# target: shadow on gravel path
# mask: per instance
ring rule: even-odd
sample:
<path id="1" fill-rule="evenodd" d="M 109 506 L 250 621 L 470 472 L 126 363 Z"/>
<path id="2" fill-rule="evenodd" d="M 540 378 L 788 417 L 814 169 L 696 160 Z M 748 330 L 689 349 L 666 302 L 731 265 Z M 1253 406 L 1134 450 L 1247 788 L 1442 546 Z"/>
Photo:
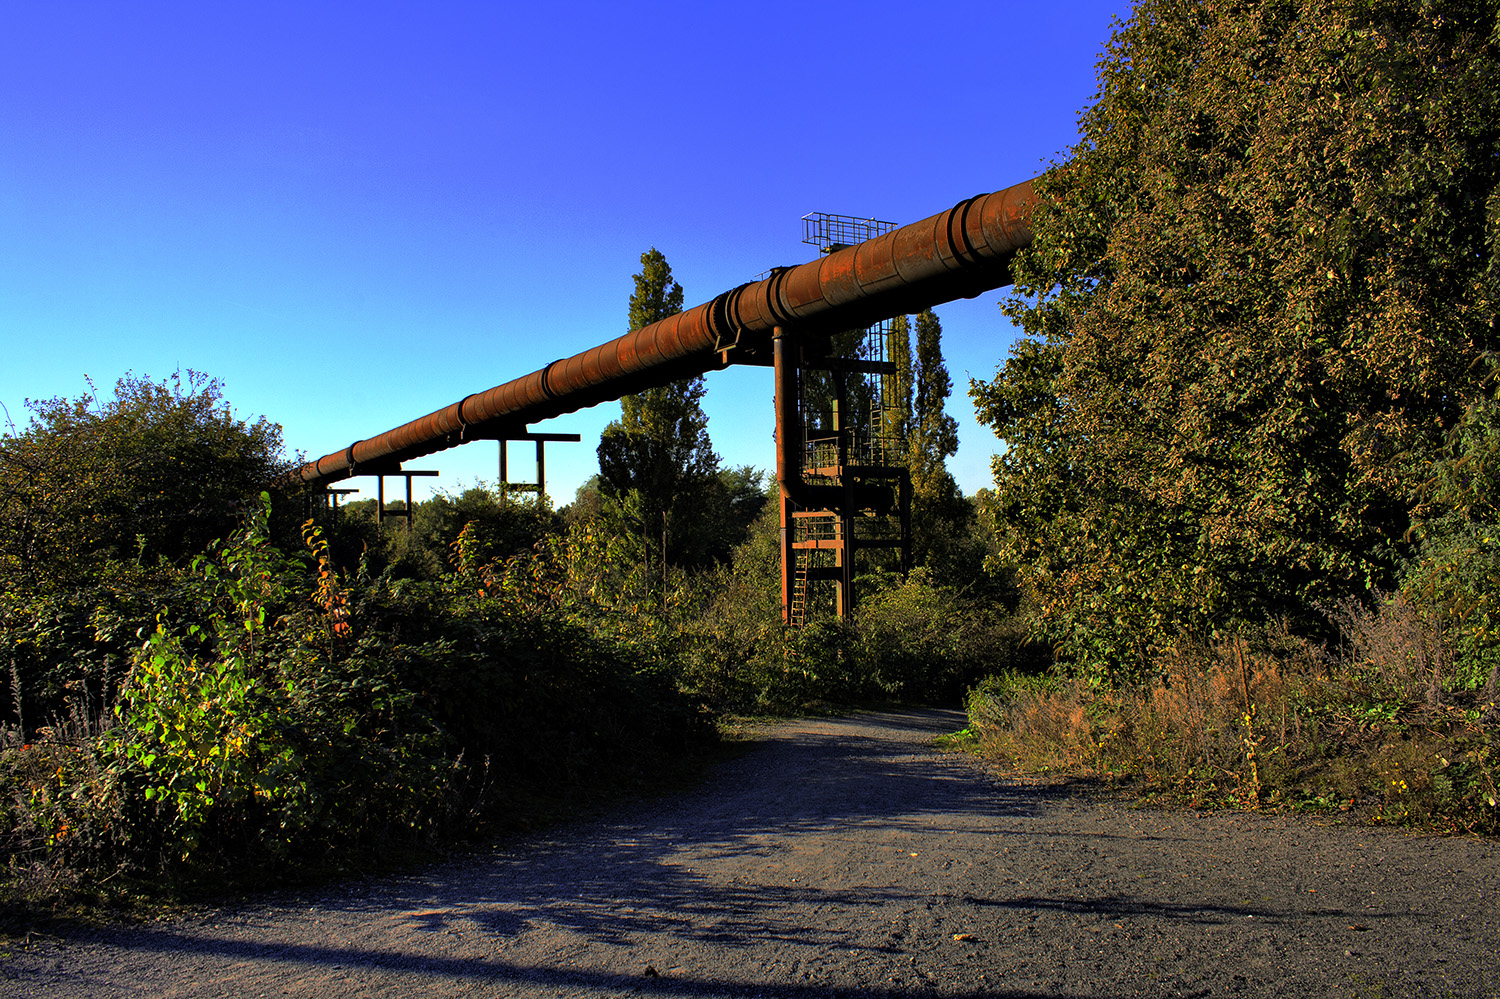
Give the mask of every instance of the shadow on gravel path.
<path id="1" fill-rule="evenodd" d="M 173 933 L 146 931 L 135 935 L 133 949 L 167 958 L 203 955 L 240 962 L 282 962 L 289 966 L 316 964 L 334 970 L 389 971 L 409 980 L 408 987 L 428 992 L 421 980 L 453 980 L 505 989 L 504 994 L 516 994 L 513 988 L 530 986 L 577 991 L 581 994 L 635 994 L 647 996 L 697 996 L 754 995 L 837 997 L 864 997 L 981 996 L 999 998 L 1037 996 L 1036 992 L 982 990 L 965 992 L 929 989 L 842 987 L 819 984 L 789 985 L 752 985 L 741 981 L 688 978 L 673 976 L 573 971 L 519 966 L 493 961 L 412 957 L 408 954 L 309 946 L 270 946 L 241 942 L 216 942 L 209 948 Z"/>
<path id="2" fill-rule="evenodd" d="M 1141 811 L 1048 787 L 1008 785 L 965 757 L 933 752 L 932 738 L 965 724 L 959 712 L 915 711 L 795 722 L 770 730 L 757 748 L 717 769 L 707 786 L 412 875 L 304 897 L 286 895 L 172 926 L 108 931 L 14 958 L 0 973 L 0 993 L 60 996 L 274 994 L 686 995 L 887 996 L 1320 995 L 1354 995 L 1395 986 L 1403 996 L 1499 996 L 1492 972 L 1497 880 L 1493 842 L 1410 838 L 1375 830 L 1328 829 L 1286 819 Z"/>

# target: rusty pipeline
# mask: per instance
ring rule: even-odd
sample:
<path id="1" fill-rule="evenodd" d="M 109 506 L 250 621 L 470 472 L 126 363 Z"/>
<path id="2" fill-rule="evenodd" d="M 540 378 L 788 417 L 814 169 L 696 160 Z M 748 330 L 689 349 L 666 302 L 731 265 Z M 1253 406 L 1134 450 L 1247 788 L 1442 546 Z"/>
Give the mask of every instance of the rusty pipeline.
<path id="1" fill-rule="evenodd" d="M 733 363 L 738 349 L 743 357 L 767 349 L 774 329 L 781 326 L 799 338 L 862 328 L 879 321 L 1010 284 L 1010 259 L 1031 241 L 1029 216 L 1035 201 L 1030 180 L 1000 191 L 967 199 L 947 211 L 798 266 L 774 269 L 769 277 L 720 294 L 712 300 L 498 386 L 468 396 L 437 411 L 304 464 L 288 476 L 285 485 L 323 485 L 368 470 L 393 467 L 406 460 L 498 434 Z"/>

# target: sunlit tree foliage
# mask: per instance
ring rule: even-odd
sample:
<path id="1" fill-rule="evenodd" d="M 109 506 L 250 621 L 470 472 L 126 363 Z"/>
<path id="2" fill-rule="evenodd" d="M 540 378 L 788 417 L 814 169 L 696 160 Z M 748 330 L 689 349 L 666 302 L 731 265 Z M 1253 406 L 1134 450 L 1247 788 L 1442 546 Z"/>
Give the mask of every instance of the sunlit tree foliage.
<path id="1" fill-rule="evenodd" d="M 1494 5 L 1488 2 L 1143 0 L 1116 32 L 1100 65 L 1100 89 L 1070 158 L 1039 180 L 1034 243 L 1016 262 L 1017 292 L 1005 308 L 1027 334 L 994 379 L 972 389 L 981 416 L 1009 446 L 994 466 L 1004 526 L 1002 556 L 1034 599 L 1040 632 L 1076 661 L 1127 667 L 1183 629 L 1206 633 L 1246 619 L 1307 618 L 1320 602 L 1393 584 L 1410 547 L 1413 496 L 1480 383 L 1496 339 L 1497 236 L 1500 232 L 1500 78 Z"/>

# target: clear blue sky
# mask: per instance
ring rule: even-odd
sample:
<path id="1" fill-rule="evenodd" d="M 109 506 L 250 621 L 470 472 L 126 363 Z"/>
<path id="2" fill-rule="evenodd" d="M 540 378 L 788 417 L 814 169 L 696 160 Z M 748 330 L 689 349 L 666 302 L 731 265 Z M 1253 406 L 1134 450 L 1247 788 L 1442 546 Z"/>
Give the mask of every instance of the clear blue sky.
<path id="1" fill-rule="evenodd" d="M 254 2 L 81 2 L 5 3 L 0 29 L 0 400 L 20 426 L 25 399 L 80 394 L 89 375 L 105 390 L 126 370 L 158 377 L 191 367 L 221 378 L 238 413 L 282 423 L 288 448 L 315 458 L 625 332 L 627 301 L 642 250 L 659 247 L 694 305 L 773 267 L 816 257 L 801 241 L 800 216 L 816 210 L 908 223 L 1034 175 L 1076 141 L 1078 114 L 1095 93 L 1095 63 L 1125 2 L 769 3 Z M 998 311 L 999 292 L 940 308 L 962 444 L 951 466 L 966 493 L 986 485 L 997 440 L 971 418 L 967 377 L 991 377 L 1016 335 Z M 756 367 L 710 374 L 705 404 L 714 444 L 726 463 L 773 466 L 770 371 Z M 533 428 L 583 434 L 584 443 L 548 448 L 549 487 L 560 504 L 595 470 L 598 432 L 619 410 L 610 403 Z M 444 473 L 422 484 L 453 491 L 496 475 L 495 444 L 479 443 L 412 462 Z M 512 446 L 517 479 L 532 471 L 520 444 Z"/>

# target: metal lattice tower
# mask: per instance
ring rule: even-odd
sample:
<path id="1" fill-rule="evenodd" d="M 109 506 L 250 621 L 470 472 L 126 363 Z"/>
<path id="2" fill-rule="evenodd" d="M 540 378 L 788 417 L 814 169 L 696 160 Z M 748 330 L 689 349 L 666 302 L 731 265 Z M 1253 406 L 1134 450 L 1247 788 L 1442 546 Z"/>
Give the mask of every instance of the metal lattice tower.
<path id="1" fill-rule="evenodd" d="M 857 408 L 840 422 L 853 436 L 851 443 L 858 464 L 886 465 L 898 462 L 905 449 L 905 442 L 896 438 L 893 428 L 899 425 L 898 399 L 894 379 L 888 375 L 867 372 L 861 377 L 845 376 Z M 874 219 L 815 212 L 802 217 L 804 243 L 818 247 L 824 255 L 876 237 L 897 228 L 895 223 Z M 894 333 L 895 320 L 884 320 L 862 331 L 852 331 L 834 338 L 831 354 L 883 366 L 890 361 L 890 340 Z M 828 413 L 819 411 L 819 399 L 804 399 L 805 426 L 811 429 L 817 417 L 826 426 Z"/>
<path id="2" fill-rule="evenodd" d="M 899 555 L 884 557 L 888 568 L 906 570 L 910 560 L 910 479 L 905 464 L 905 442 L 898 437 L 900 395 L 890 349 L 895 323 L 889 319 L 863 330 L 852 330 L 829 337 L 825 350 L 802 353 L 797 372 L 801 476 L 806 482 L 843 492 L 843 501 L 820 509 L 788 503 L 782 512 L 785 532 L 784 604 L 788 623 L 799 626 L 821 604 L 842 617 L 852 611 L 855 552 L 860 549 L 896 549 Z M 896 229 L 893 222 L 813 212 L 803 217 L 804 241 L 828 254 Z M 883 487 L 891 501 L 874 506 L 854 500 L 868 486 Z M 831 600 L 821 581 L 834 582 Z"/>

